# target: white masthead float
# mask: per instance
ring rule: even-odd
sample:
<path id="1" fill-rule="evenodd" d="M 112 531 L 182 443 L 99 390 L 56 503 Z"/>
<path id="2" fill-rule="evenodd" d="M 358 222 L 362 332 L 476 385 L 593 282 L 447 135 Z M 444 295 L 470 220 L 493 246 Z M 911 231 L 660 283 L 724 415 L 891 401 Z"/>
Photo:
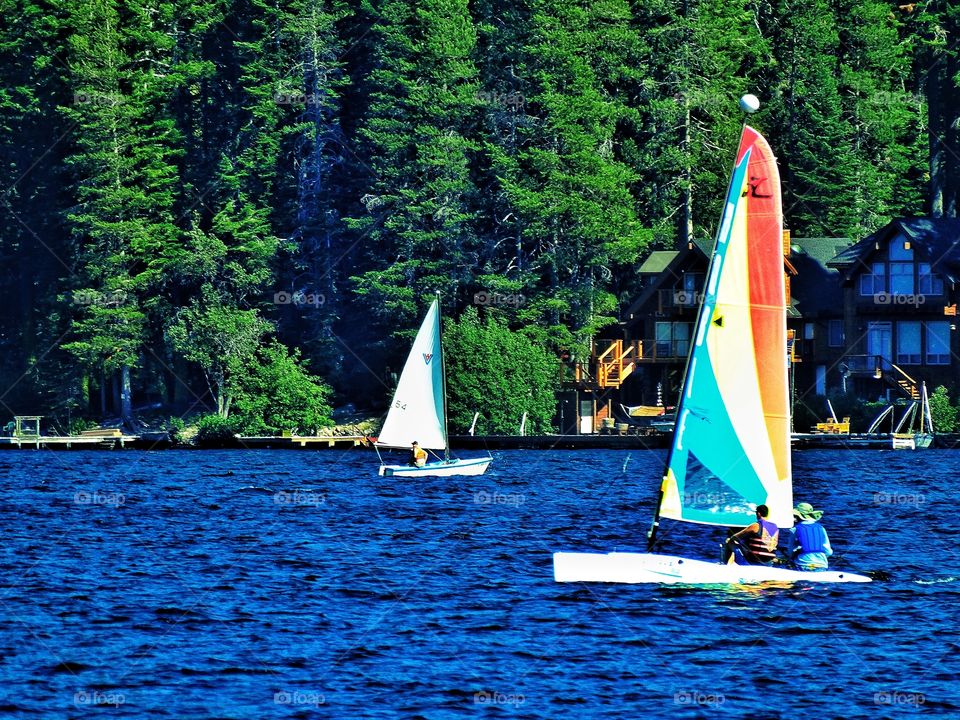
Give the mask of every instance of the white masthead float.
<path id="1" fill-rule="evenodd" d="M 783 529 L 793 525 L 786 321 L 780 181 L 776 161 L 766 140 L 755 130 L 744 125 L 710 265 L 677 411 L 677 420 L 646 553 L 554 553 L 554 576 L 560 582 L 585 581 L 638 583 L 729 584 L 764 582 L 870 582 L 869 577 L 836 571 L 806 572 L 761 565 L 731 565 L 653 553 L 660 518 L 717 526 L 745 526 L 755 521 L 757 505 L 766 504 L 770 510 L 769 519 Z M 746 112 L 754 112 L 760 105 L 755 96 L 745 95 L 739 103 Z"/>
<path id="2" fill-rule="evenodd" d="M 492 457 L 465 459 L 450 458 L 446 416 L 446 383 L 441 336 L 439 295 L 433 301 L 422 323 L 406 361 L 386 419 L 377 440 L 377 447 L 410 448 L 414 440 L 425 450 L 443 450 L 443 457 L 419 467 L 412 465 L 390 465 L 382 462 L 378 473 L 383 476 L 458 476 L 483 474 L 492 461 Z"/>

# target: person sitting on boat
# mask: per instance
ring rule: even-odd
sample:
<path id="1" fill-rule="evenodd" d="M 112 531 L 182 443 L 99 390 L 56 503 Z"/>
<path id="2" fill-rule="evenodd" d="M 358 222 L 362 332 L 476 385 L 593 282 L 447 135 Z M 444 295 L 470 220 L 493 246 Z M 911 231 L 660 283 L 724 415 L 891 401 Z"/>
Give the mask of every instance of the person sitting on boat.
<path id="1" fill-rule="evenodd" d="M 756 509 L 757 522 L 751 524 L 728 538 L 727 543 L 732 544 L 734 563 L 741 565 L 769 565 L 773 563 L 776 557 L 776 552 L 779 536 L 779 529 L 777 525 L 766 519 L 769 515 L 769 508 L 762 503 Z"/>
<path id="2" fill-rule="evenodd" d="M 418 441 L 413 441 L 411 449 L 411 453 L 409 463 L 411 466 L 418 467 L 424 467 L 427 461 L 427 453 L 419 446 Z"/>
<path id="3" fill-rule="evenodd" d="M 789 546 L 790 556 L 797 569 L 805 571 L 823 571 L 828 569 L 828 559 L 833 553 L 826 530 L 819 522 L 824 512 L 813 509 L 811 504 L 804 502 L 797 504 L 793 511 L 796 522 L 795 526 L 790 529 Z"/>

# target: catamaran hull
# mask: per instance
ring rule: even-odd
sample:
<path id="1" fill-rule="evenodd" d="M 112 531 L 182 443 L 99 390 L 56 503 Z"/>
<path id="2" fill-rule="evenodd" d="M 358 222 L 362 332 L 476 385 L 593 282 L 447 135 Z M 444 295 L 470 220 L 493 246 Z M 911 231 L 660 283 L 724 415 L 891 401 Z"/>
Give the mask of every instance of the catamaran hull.
<path id="1" fill-rule="evenodd" d="M 416 467 L 408 465 L 380 465 L 379 476 L 392 477 L 420 477 L 473 476 L 482 475 L 487 469 L 493 458 L 479 458 L 477 459 L 460 459 L 428 463 L 422 467 Z"/>
<path id="2" fill-rule="evenodd" d="M 591 582 L 685 584 L 742 584 L 772 582 L 860 583 L 871 582 L 870 577 L 837 571 L 807 572 L 774 567 L 728 565 L 659 554 L 614 552 L 606 554 L 559 552 L 553 555 L 554 577 L 557 582 Z"/>

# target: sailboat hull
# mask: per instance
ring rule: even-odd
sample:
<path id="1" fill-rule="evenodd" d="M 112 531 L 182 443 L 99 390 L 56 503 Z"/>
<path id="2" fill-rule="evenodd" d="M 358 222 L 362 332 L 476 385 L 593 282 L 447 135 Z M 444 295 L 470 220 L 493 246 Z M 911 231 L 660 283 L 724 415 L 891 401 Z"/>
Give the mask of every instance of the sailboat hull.
<path id="1" fill-rule="evenodd" d="M 557 582 L 593 582 L 709 585 L 746 584 L 770 582 L 860 583 L 871 582 L 871 577 L 838 571 L 806 572 L 777 567 L 728 565 L 665 555 L 645 553 L 584 553 L 558 552 L 553 555 L 554 577 Z"/>
<path id="2" fill-rule="evenodd" d="M 474 476 L 483 475 L 493 459 L 489 458 L 463 459 L 453 459 L 449 461 L 443 461 L 428 463 L 422 467 L 417 467 L 409 465 L 381 465 L 379 475 L 387 477 L 419 477 Z"/>

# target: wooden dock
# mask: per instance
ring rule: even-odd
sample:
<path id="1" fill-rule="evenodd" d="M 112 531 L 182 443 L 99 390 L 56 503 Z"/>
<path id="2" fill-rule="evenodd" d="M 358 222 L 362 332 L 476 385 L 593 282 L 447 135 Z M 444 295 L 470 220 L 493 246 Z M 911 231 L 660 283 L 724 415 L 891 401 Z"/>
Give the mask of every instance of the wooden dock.
<path id="1" fill-rule="evenodd" d="M 118 430 L 108 430 L 101 431 L 88 431 L 76 436 L 0 437 L 0 449 L 32 449 L 69 450 L 92 449 L 128 449 L 155 450 L 172 448 L 195 449 L 192 445 L 176 445 L 163 433 L 136 435 L 125 434 Z M 303 436 L 265 437 L 242 437 L 208 446 L 227 449 L 345 449 L 371 446 L 370 439 L 364 436 Z"/>
<path id="2" fill-rule="evenodd" d="M 112 449 L 133 447 L 142 440 L 140 436 L 124 434 L 120 429 L 103 429 L 83 431 L 79 436 L 55 436 L 25 435 L 9 437 L 0 437 L 0 449 Z"/>

